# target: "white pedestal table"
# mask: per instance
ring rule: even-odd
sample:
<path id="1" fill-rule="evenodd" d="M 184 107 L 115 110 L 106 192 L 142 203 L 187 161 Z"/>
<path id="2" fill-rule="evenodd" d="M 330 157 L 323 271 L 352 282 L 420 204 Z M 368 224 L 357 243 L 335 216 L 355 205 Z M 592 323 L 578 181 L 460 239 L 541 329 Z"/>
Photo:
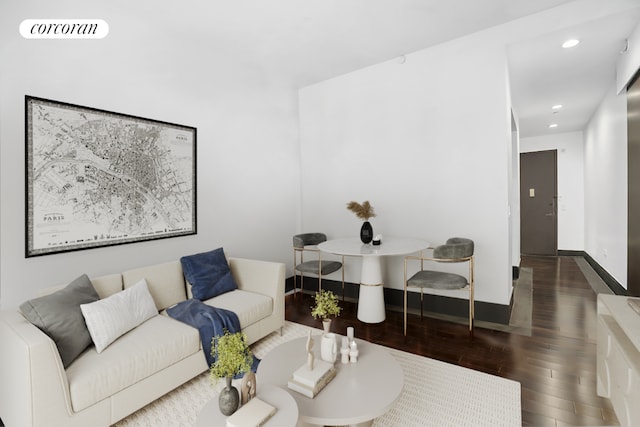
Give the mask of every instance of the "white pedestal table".
<path id="1" fill-rule="evenodd" d="M 331 381 L 319 394 L 312 398 L 288 389 L 287 384 L 293 372 L 307 361 L 306 336 L 281 344 L 269 352 L 260 362 L 257 372 L 257 385 L 268 383 L 288 390 L 297 403 L 299 414 L 298 426 L 370 426 L 374 419 L 386 413 L 399 398 L 404 386 L 404 374 L 401 366 L 388 350 L 383 347 L 356 338 L 359 354 L 357 363 L 342 364 L 339 356 L 334 366 L 337 371 L 336 375 Z M 313 335 L 315 359 L 320 359 L 320 345 L 321 335 Z M 337 335 L 338 347 L 341 342 L 341 336 Z"/>
<path id="2" fill-rule="evenodd" d="M 348 238 L 329 240 L 318 245 L 318 249 L 324 252 L 340 255 L 362 257 L 362 262 L 357 316 L 360 321 L 367 323 L 379 323 L 385 320 L 384 286 L 382 274 L 381 260 L 383 256 L 399 256 L 414 253 L 428 248 L 430 245 L 426 240 L 411 238 L 385 237 L 380 245 L 365 244 L 358 238 Z"/>

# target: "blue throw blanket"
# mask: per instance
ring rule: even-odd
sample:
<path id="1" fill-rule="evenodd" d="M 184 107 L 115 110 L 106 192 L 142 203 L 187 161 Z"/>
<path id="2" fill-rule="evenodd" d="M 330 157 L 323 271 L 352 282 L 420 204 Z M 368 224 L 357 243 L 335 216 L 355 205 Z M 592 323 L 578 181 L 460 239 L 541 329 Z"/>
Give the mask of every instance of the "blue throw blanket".
<path id="1" fill-rule="evenodd" d="M 188 299 L 177 304 L 167 309 L 167 314 L 171 317 L 198 329 L 204 354 L 209 367 L 216 361 L 211 354 L 212 337 L 224 335 L 225 329 L 232 333 L 240 332 L 241 330 L 239 321 L 237 316 L 234 312 L 224 309 L 210 306 L 197 299 Z M 259 361 L 254 355 L 252 371 L 256 372 Z M 243 377 L 241 373 L 237 378 Z"/>

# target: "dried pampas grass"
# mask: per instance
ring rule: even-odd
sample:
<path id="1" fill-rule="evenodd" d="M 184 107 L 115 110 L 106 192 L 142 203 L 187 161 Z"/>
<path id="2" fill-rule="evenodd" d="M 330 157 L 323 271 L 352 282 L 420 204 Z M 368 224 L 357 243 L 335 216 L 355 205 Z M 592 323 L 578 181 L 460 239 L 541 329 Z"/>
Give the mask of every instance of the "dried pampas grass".
<path id="1" fill-rule="evenodd" d="M 370 204 L 369 201 L 365 201 L 361 204 L 354 201 L 352 201 L 347 204 L 347 209 L 355 213 L 357 217 L 366 221 L 370 218 L 375 217 L 376 215 L 373 208 Z"/>

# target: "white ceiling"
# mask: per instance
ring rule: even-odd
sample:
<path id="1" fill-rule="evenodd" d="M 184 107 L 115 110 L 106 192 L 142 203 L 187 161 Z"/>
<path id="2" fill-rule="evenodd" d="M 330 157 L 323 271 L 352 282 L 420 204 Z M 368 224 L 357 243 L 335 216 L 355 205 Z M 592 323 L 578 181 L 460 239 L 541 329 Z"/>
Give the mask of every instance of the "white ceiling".
<path id="1" fill-rule="evenodd" d="M 432 46 L 462 36 L 572 2 L 568 0 L 279 0 L 275 1 L 253 0 L 216 1 L 187 0 L 161 13 L 166 21 L 156 19 L 149 21 L 156 28 L 174 29 L 174 43 L 187 37 L 190 41 L 178 46 L 192 46 L 195 56 L 209 51 L 211 57 L 258 68 L 265 78 L 298 87 L 302 87 Z M 627 12 L 512 45 L 508 50 L 514 109 L 520 120 L 520 135 L 524 137 L 583 129 L 608 88 L 613 84 L 616 58 L 626 38 L 640 20 L 640 0 L 627 0 L 627 4 L 638 5 L 634 13 Z M 580 38 L 583 43 L 569 52 L 558 46 L 569 36 Z M 623 0 L 577 0 L 580 7 L 596 4 Z M 558 102 L 565 106 L 560 112 L 552 116 L 550 107 Z M 548 126 L 552 120 L 559 125 L 551 131 Z M 140 8 L 141 13 L 148 13 L 148 8 Z"/>
<path id="2" fill-rule="evenodd" d="M 508 50 L 513 103 L 520 122 L 520 132 L 523 137 L 550 133 L 548 125 L 552 119 L 560 125 L 553 132 L 581 130 L 614 80 L 615 61 L 625 39 L 640 20 L 640 0 L 183 0 L 179 2 L 167 0 L 117 0 L 90 3 L 85 0 L 68 0 L 71 5 L 41 0 L 27 0 L 11 3 L 1 0 L 0 22 L 6 22 L 2 32 L 26 17 L 82 16 L 85 10 L 95 17 L 107 19 L 110 25 L 109 37 L 118 38 L 120 25 L 139 28 L 139 38 L 122 40 L 129 54 L 137 56 L 122 61 L 161 72 L 199 79 L 204 82 L 219 67 L 235 72 L 243 67 L 255 70 L 265 81 L 299 88 L 432 46 L 462 36 L 557 7 L 574 6 L 573 10 L 603 8 L 603 17 L 611 4 L 622 4 L 623 13 L 511 45 Z M 558 47 L 569 36 L 581 38 L 582 43 L 569 52 Z M 550 106 L 559 102 L 566 107 L 553 117 Z"/>
<path id="3" fill-rule="evenodd" d="M 508 51 L 513 106 L 519 117 L 521 137 L 545 135 L 560 132 L 579 131 L 583 129 L 608 91 L 613 89 L 616 71 L 615 67 L 617 58 L 625 48 L 625 39 L 640 21 L 640 7 L 632 10 L 610 16 L 512 45 Z M 561 44 L 568 39 L 578 39 L 581 43 L 572 49 L 562 49 Z M 559 103 L 564 107 L 554 112 L 551 107 Z M 548 128 L 551 123 L 558 124 L 555 129 Z"/>
<path id="4" fill-rule="evenodd" d="M 176 27 L 176 21 L 186 24 L 177 28 L 188 28 L 191 37 L 195 36 L 199 45 L 205 44 L 212 53 L 223 53 L 247 61 L 257 61 L 262 69 L 287 80 L 300 87 L 391 59 L 565 3 L 572 0 L 271 0 L 237 0 L 230 2 L 212 1 L 204 5 L 196 0 L 197 15 L 188 7 L 172 10 L 167 17 L 166 28 Z"/>

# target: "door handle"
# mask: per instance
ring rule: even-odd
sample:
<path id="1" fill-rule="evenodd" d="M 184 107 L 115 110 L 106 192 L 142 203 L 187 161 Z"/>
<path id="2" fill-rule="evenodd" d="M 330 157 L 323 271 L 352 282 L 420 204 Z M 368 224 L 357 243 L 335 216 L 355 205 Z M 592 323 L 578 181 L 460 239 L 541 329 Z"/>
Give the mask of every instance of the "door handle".
<path id="1" fill-rule="evenodd" d="M 549 213 L 545 214 L 545 216 L 549 217 L 555 215 L 552 213 Z"/>

